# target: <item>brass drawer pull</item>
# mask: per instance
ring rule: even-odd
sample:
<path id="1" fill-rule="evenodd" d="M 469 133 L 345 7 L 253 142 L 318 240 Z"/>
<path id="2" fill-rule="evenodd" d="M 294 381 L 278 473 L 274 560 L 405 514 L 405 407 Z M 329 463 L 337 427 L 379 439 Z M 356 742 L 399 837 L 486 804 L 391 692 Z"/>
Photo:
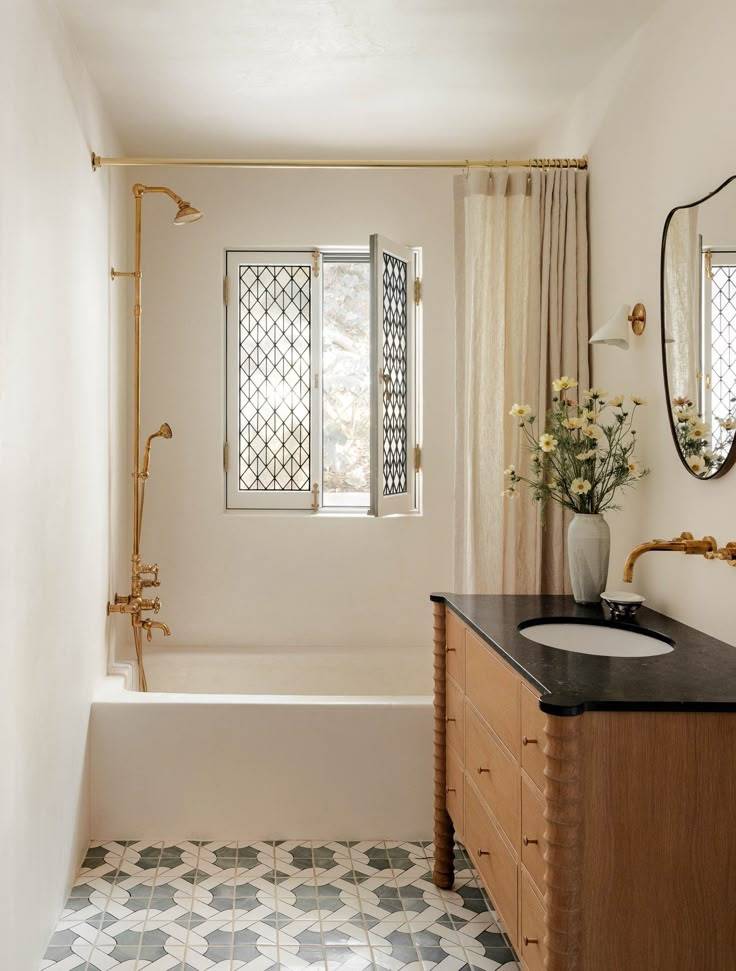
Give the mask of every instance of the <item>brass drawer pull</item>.
<path id="1" fill-rule="evenodd" d="M 479 766 L 477 769 L 478 776 L 484 773 L 486 773 L 490 774 L 490 768 L 487 768 Z"/>
<path id="2" fill-rule="evenodd" d="M 525 746 L 532 744 L 538 744 L 538 740 L 535 738 L 530 738 L 525 735 L 522 738 L 522 744 Z"/>
<path id="3" fill-rule="evenodd" d="M 525 946 L 528 946 L 532 944 L 537 944 L 539 943 L 538 939 L 530 938 L 526 936 L 523 937 L 523 942 Z"/>
<path id="4" fill-rule="evenodd" d="M 458 650 L 455 648 L 450 647 L 446 647 L 446 653 L 455 652 Z"/>
<path id="5" fill-rule="evenodd" d="M 490 856 L 490 852 L 485 850 L 479 849 L 477 851 L 477 855 L 480 857 L 486 856 Z"/>
<path id="6" fill-rule="evenodd" d="M 453 793 L 455 793 L 456 792 L 456 788 L 454 787 L 446 787 L 446 794 Z"/>
<path id="7" fill-rule="evenodd" d="M 456 722 L 456 718 L 454 717 L 448 716 L 447 715 L 445 719 L 446 723 L 452 722 Z"/>
<path id="8" fill-rule="evenodd" d="M 523 838 L 523 843 L 526 847 L 527 846 L 531 844 L 538 844 L 539 840 L 525 836 Z"/>

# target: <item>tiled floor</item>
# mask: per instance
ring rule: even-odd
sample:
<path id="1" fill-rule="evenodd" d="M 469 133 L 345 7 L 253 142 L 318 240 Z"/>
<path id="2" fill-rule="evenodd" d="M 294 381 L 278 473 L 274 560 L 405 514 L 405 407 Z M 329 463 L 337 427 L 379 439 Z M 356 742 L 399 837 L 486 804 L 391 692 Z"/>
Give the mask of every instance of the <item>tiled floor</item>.
<path id="1" fill-rule="evenodd" d="M 454 891 L 439 891 L 430 880 L 432 846 L 422 843 L 368 842 L 285 842 L 247 844 L 190 841 L 179 844 L 116 842 L 92 845 L 40 968 L 60 971 L 274 971 L 278 969 L 321 971 L 418 971 L 476 969 L 480 971 L 518 971 L 514 955 L 462 849 L 457 847 L 457 881 Z"/>

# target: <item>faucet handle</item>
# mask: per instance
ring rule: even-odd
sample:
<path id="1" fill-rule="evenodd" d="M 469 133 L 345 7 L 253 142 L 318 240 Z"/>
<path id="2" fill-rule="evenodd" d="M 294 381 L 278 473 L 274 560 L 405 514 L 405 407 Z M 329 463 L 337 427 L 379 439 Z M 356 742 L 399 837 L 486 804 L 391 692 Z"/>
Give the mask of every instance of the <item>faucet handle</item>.
<path id="1" fill-rule="evenodd" d="M 137 576 L 140 581 L 141 588 L 154 587 L 160 587 L 159 576 L 159 568 L 158 564 L 153 564 L 151 565 L 141 565 L 137 571 Z M 144 578 L 144 574 L 151 574 L 152 578 Z"/>
<path id="2" fill-rule="evenodd" d="M 720 560 L 725 561 L 731 566 L 736 566 L 736 542 L 733 541 L 726 544 L 726 546 L 722 548 L 717 548 L 712 551 L 706 553 L 705 556 L 708 559 Z"/>
<path id="3" fill-rule="evenodd" d="M 148 619 L 142 621 L 140 626 L 146 631 L 147 642 L 151 642 L 153 638 L 152 633 L 153 629 L 156 628 L 161 630 L 165 636 L 170 636 L 170 628 L 166 624 Z"/>
<path id="4" fill-rule="evenodd" d="M 161 606 L 161 601 L 159 597 L 155 597 L 154 599 L 141 599 L 139 606 L 139 611 L 145 611 L 150 610 L 157 614 L 159 613 Z"/>

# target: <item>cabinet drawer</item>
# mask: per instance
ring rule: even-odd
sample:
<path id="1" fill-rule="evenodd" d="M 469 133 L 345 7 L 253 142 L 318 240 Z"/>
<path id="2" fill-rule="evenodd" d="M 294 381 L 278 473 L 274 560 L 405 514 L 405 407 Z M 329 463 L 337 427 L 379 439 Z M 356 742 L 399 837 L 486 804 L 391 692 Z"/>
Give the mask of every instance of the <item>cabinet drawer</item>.
<path id="1" fill-rule="evenodd" d="M 485 810 L 466 775 L 465 786 L 465 844 L 505 925 L 509 937 L 515 947 L 517 938 L 518 895 L 518 867 L 516 858 L 506 843 L 499 829 Z"/>
<path id="2" fill-rule="evenodd" d="M 527 782 L 522 778 L 521 793 L 521 859 L 542 896 L 545 891 L 544 835 L 545 825 L 543 804 Z"/>
<path id="3" fill-rule="evenodd" d="M 543 752 L 544 742 L 544 728 L 546 716 L 539 708 L 539 699 L 525 686 L 521 684 L 521 764 L 530 777 L 543 793 L 545 782 L 544 771 L 546 759 Z"/>
<path id="4" fill-rule="evenodd" d="M 465 768 L 514 847 L 518 845 L 520 821 L 520 792 L 518 764 L 502 748 L 466 703 L 465 710 Z"/>
<path id="5" fill-rule="evenodd" d="M 465 644 L 464 635 L 465 629 L 464 625 L 455 614 L 446 608 L 446 671 L 461 688 L 465 688 Z"/>
<path id="6" fill-rule="evenodd" d="M 464 756 L 464 696 L 458 687 L 448 678 L 446 684 L 446 741 L 454 750 L 462 764 Z"/>
<path id="7" fill-rule="evenodd" d="M 448 748 L 446 764 L 446 808 L 453 822 L 458 836 L 462 837 L 464 830 L 464 786 L 463 767 L 452 748 Z"/>
<path id="8" fill-rule="evenodd" d="M 491 651 L 466 628 L 466 693 L 476 708 L 515 757 L 519 757 L 520 740 L 519 735 L 519 679 L 492 655 Z"/>
<path id="9" fill-rule="evenodd" d="M 526 872 L 522 869 L 521 878 L 521 907 L 518 951 L 529 971 L 544 971 L 546 964 L 546 948 L 544 944 L 545 930 L 545 912 L 541 902 L 532 888 L 532 884 Z"/>

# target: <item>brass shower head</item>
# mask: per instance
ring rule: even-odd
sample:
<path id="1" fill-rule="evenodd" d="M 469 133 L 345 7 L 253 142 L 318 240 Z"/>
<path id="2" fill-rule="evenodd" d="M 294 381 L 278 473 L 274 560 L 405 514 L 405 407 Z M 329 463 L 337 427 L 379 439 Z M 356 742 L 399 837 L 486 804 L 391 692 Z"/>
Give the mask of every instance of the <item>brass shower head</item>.
<path id="1" fill-rule="evenodd" d="M 163 423 L 160 428 L 157 434 L 161 437 L 168 439 L 172 439 L 172 429 L 168 423 Z"/>
<path id="2" fill-rule="evenodd" d="M 179 204 L 178 212 L 174 219 L 174 225 L 183 225 L 197 220 L 202 218 L 202 213 L 187 202 L 181 201 Z"/>

